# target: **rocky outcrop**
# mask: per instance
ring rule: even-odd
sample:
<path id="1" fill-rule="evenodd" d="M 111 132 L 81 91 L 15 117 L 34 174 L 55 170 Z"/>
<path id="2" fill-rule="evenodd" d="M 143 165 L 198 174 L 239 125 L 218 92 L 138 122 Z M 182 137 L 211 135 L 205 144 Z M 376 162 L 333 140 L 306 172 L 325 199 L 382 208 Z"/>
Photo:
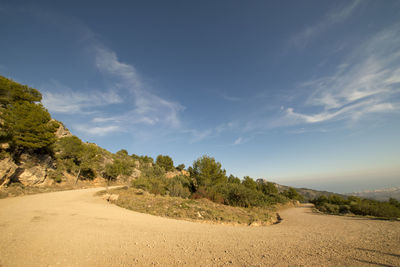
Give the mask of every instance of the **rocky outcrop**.
<path id="1" fill-rule="evenodd" d="M 67 128 L 66 129 L 62 123 L 57 121 L 58 122 L 60 126 L 59 127 L 55 133 L 56 137 L 58 138 L 69 137 L 73 135 L 71 133 Z"/>
<path id="2" fill-rule="evenodd" d="M 18 168 L 18 167 L 10 158 L 6 158 L 2 160 L 0 160 L 0 188 L 1 188 L 8 185 L 16 172 Z"/>
<path id="3" fill-rule="evenodd" d="M 7 143 L 0 143 L 0 150 L 6 150 L 10 148 L 10 145 Z"/>
<path id="4" fill-rule="evenodd" d="M 132 174 L 130 176 L 131 179 L 135 179 L 139 177 L 141 175 L 141 171 L 135 168 L 134 170 L 133 168 Z"/>
<path id="5" fill-rule="evenodd" d="M 47 174 L 47 168 L 43 168 L 42 166 L 36 166 L 26 169 L 18 168 L 23 171 L 16 177 L 20 183 L 26 186 L 30 186 L 41 185 L 45 183 L 46 182 Z"/>
<path id="6" fill-rule="evenodd" d="M 185 170 L 180 171 L 178 170 L 172 170 L 174 171 L 170 171 L 165 174 L 166 179 L 167 178 L 171 178 L 182 175 L 185 176 L 190 176 L 189 172 Z"/>
<path id="7" fill-rule="evenodd" d="M 53 163 L 52 158 L 48 155 L 33 156 L 29 154 L 22 154 L 20 158 L 20 162 L 16 174 L 13 176 L 12 181 L 19 182 L 25 186 L 35 186 L 46 185 L 52 182 L 48 179 L 48 170 L 53 167 Z"/>

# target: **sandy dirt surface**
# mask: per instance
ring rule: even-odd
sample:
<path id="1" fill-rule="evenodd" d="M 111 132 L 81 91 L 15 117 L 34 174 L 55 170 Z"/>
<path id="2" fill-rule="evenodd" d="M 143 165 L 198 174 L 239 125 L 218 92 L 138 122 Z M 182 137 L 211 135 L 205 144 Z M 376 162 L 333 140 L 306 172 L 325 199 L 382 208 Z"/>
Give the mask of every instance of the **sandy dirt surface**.
<path id="1" fill-rule="evenodd" d="M 283 220 L 280 224 L 264 227 L 232 226 L 190 222 L 158 217 L 126 210 L 106 202 L 93 194 L 100 189 L 88 189 L 41 194 L 0 200 L 0 266 L 131 266 L 144 265 L 175 266 L 185 265 L 194 266 L 219 266 L 224 265 L 245 266 L 358 266 L 363 265 L 400 266 L 400 222 L 394 222 L 315 214 L 306 206 L 284 210 L 280 214 Z"/>

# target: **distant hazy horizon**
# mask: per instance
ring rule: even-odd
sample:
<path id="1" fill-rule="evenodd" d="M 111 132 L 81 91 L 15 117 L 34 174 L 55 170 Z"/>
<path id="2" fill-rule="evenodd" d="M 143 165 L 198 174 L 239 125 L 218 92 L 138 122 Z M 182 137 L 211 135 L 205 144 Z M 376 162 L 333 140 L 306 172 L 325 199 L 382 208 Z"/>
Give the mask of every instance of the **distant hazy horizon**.
<path id="1" fill-rule="evenodd" d="M 396 177 L 372 178 L 366 179 L 350 177 L 347 178 L 341 177 L 338 179 L 318 179 L 296 180 L 274 180 L 272 179 L 270 180 L 279 184 L 301 188 L 307 188 L 322 191 L 327 191 L 337 193 L 349 193 L 360 192 L 369 190 L 388 189 L 386 188 L 400 187 L 400 180 L 399 176 L 394 176 Z"/>

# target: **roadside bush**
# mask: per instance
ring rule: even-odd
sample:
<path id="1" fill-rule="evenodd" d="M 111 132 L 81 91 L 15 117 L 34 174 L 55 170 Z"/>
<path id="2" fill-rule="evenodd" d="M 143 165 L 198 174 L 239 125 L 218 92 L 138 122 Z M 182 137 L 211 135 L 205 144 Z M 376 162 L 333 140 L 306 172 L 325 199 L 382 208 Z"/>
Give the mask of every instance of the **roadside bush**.
<path id="1" fill-rule="evenodd" d="M 339 213 L 343 214 L 350 213 L 351 211 L 351 206 L 349 205 L 340 205 L 339 208 Z"/>
<path id="2" fill-rule="evenodd" d="M 57 183 L 61 183 L 62 181 L 63 174 L 61 170 L 57 169 L 56 170 L 50 169 L 48 171 L 48 176 L 49 178 L 54 180 Z"/>
<path id="3" fill-rule="evenodd" d="M 266 198 L 263 194 L 255 190 L 252 190 L 248 188 L 242 184 L 229 184 L 227 189 L 227 195 L 225 199 L 226 204 L 234 206 L 246 207 L 259 206 L 263 206 L 267 203 Z"/>
<path id="4" fill-rule="evenodd" d="M 290 199 L 295 200 L 302 201 L 304 200 L 303 196 L 300 195 L 294 188 L 290 187 L 289 189 L 284 191 L 283 194 L 285 196 Z"/>
<path id="5" fill-rule="evenodd" d="M 162 179 L 158 177 L 149 177 L 151 178 L 143 177 L 139 177 L 139 178 L 133 181 L 132 182 L 132 186 L 136 188 L 142 189 L 156 195 L 166 195 L 167 190 L 167 186 L 166 185 Z"/>
<path id="6" fill-rule="evenodd" d="M 262 192 L 263 194 L 268 195 L 274 195 L 278 194 L 278 190 L 276 186 L 273 183 L 269 182 L 260 182 L 262 183 L 258 183 L 257 188 L 258 186 L 258 190 Z"/>
<path id="7" fill-rule="evenodd" d="M 337 195 L 333 195 L 329 197 L 321 196 L 311 201 L 320 211 L 332 214 L 345 214 L 352 213 L 356 215 L 367 216 L 372 216 L 384 218 L 400 218 L 400 208 L 396 206 L 397 202 L 392 200 L 384 202 L 374 200 L 366 199 L 362 199 L 358 197 L 351 196 L 347 198 Z"/>
<path id="8" fill-rule="evenodd" d="M 184 176 L 177 176 L 167 180 L 167 190 L 169 191 L 169 195 L 172 196 L 178 197 L 187 198 L 191 195 L 191 191 L 192 185 L 189 177 Z"/>
<path id="9" fill-rule="evenodd" d="M 338 214 L 339 212 L 339 206 L 335 204 L 325 203 L 324 206 L 326 212 L 329 213 L 334 214 Z"/>
<path id="10" fill-rule="evenodd" d="M 257 186 L 258 186 L 256 182 L 251 178 L 249 176 L 245 176 L 242 182 L 242 186 L 243 185 L 247 188 L 254 191 L 257 190 Z"/>
<path id="11" fill-rule="evenodd" d="M 172 183 L 168 185 L 168 187 L 169 195 L 175 197 L 188 198 L 191 194 L 188 188 L 183 186 L 182 184 L 178 183 Z"/>
<path id="12" fill-rule="evenodd" d="M 90 167 L 82 167 L 81 170 L 80 177 L 83 177 L 83 179 L 92 180 L 96 177 L 96 173 L 95 170 Z"/>

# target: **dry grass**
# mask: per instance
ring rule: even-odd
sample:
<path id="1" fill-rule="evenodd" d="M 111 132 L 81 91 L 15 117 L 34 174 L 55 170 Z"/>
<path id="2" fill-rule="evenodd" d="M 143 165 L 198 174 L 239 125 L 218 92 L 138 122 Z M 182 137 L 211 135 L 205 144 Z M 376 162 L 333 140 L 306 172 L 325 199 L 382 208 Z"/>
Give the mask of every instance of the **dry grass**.
<path id="1" fill-rule="evenodd" d="M 113 202 L 118 206 L 135 211 L 159 216 L 180 219 L 219 223 L 247 225 L 269 225 L 276 222 L 276 207 L 266 208 L 248 208 L 234 207 L 215 203 L 206 199 L 199 199 L 195 200 L 176 197 L 154 195 L 134 188 L 122 188 L 110 190 L 109 193 L 120 195 L 118 200 Z M 103 194 L 107 191 L 100 191 L 99 195 Z"/>

